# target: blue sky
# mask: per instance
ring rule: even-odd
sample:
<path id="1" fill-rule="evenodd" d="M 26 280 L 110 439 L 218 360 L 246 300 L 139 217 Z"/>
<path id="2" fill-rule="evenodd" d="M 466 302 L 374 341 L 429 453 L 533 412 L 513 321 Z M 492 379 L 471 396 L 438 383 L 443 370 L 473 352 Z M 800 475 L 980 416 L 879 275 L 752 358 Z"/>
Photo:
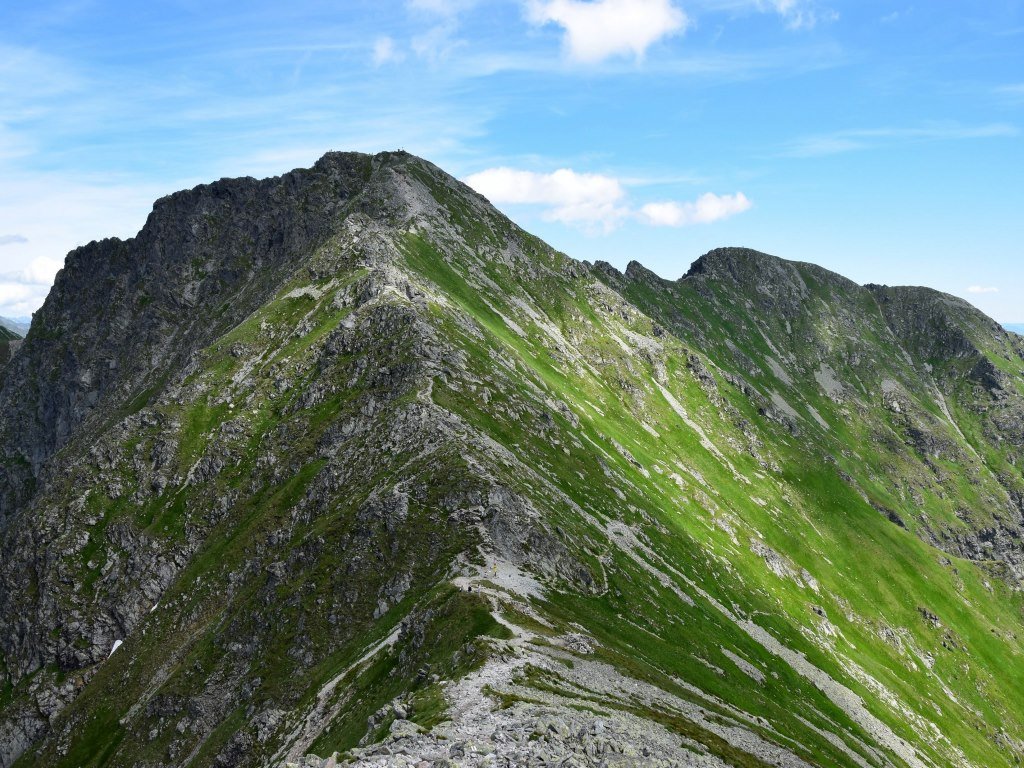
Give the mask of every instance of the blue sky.
<path id="1" fill-rule="evenodd" d="M 1015 0 L 904 2 L 805 0 L 449 0 L 234 2 L 199 0 L 146 2 L 43 1 L 0 5 L 0 315 L 27 315 L 40 304 L 66 251 L 93 238 L 134 235 L 157 196 L 223 176 L 275 174 L 310 164 L 329 148 L 374 151 L 404 147 L 470 182 L 522 225 L 574 257 L 625 266 L 632 258 L 673 279 L 710 247 L 742 245 L 832 268 L 862 283 L 925 284 L 967 298 L 1000 321 L 1024 323 L 1024 4 Z"/>

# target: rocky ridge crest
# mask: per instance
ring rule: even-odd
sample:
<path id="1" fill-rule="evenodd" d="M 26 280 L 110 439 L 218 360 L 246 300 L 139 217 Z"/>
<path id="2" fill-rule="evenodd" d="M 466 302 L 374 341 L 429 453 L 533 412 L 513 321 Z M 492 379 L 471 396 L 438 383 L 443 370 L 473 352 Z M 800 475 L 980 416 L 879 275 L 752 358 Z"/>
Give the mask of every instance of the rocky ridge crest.
<path id="1" fill-rule="evenodd" d="M 517 228 L 475 193 L 430 164 L 403 153 L 331 153 L 312 168 L 269 180 L 225 180 L 162 199 L 136 239 L 93 243 L 72 253 L 22 348 L 0 374 L 0 765 L 318 765 L 335 751 L 358 764 L 801 765 L 1009 765 L 1024 756 L 1015 659 L 1020 652 L 1023 346 L 967 305 L 922 289 L 862 288 L 825 270 L 741 249 L 713 250 L 678 281 L 665 281 L 633 261 L 625 272 L 569 259 Z"/>

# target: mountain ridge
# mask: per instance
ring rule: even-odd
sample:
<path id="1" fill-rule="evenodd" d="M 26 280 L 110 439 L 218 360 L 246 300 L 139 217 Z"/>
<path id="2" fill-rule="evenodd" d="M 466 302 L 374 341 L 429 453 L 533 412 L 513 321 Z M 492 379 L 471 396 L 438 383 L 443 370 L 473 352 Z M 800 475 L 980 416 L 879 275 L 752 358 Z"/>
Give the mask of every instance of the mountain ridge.
<path id="1" fill-rule="evenodd" d="M 274 765 L 340 750 L 362 765 L 388 764 L 396 751 L 471 766 L 498 759 L 692 765 L 1009 765 L 1024 755 L 1017 698 L 1020 613 L 1024 345 L 971 314 L 959 319 L 939 298 L 920 311 L 904 291 L 858 286 L 815 266 L 786 261 L 751 270 L 752 251 L 714 250 L 690 278 L 664 282 L 639 265 L 622 272 L 568 258 L 523 231 L 437 167 L 404 153 L 331 153 L 309 169 L 268 180 L 227 180 L 162 198 L 138 239 L 92 243 L 72 255 L 13 364 L 0 371 L 1 626 L 0 765 Z"/>

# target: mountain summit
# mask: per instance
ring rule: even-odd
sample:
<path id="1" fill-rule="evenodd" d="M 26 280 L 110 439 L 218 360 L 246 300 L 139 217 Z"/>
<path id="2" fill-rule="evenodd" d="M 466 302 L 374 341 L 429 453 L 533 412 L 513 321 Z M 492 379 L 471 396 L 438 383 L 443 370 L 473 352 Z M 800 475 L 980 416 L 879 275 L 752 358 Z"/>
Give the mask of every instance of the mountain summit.
<path id="1" fill-rule="evenodd" d="M 479 195 L 426 161 L 398 151 L 371 156 L 339 152 L 276 179 L 225 179 L 161 199 L 135 239 L 93 242 L 71 253 L 21 347 L 0 371 L 0 766 L 321 766 L 343 759 L 360 766 L 1012 766 L 1024 759 L 1024 601 L 1024 341 L 958 299 L 923 288 L 863 287 L 821 268 L 732 247 L 706 253 L 680 281 L 663 280 L 634 261 L 627 270 L 572 260 L 517 227 Z"/>

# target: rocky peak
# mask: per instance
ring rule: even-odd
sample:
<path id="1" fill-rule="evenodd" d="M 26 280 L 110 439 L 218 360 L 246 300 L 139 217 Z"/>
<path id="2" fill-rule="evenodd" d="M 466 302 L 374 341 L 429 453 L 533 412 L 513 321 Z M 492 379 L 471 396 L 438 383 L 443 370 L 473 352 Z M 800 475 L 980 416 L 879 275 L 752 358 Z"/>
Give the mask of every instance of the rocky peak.
<path id="1" fill-rule="evenodd" d="M 224 179 L 159 198 L 139 235 L 126 241 L 114 238 L 89 243 L 70 253 L 34 323 L 35 331 L 25 344 L 20 366 L 10 371 L 0 395 L 5 410 L 10 399 L 32 391 L 40 399 L 25 408 L 26 422 L 11 432 L 24 434 L 20 452 L 37 467 L 95 409 L 128 399 L 152 385 L 162 369 L 182 364 L 191 353 L 262 305 L 283 279 L 334 233 L 342 211 L 364 190 L 373 174 L 394 156 L 372 157 L 355 153 L 329 153 L 312 168 L 258 181 L 251 178 Z M 53 378 L 53 387 L 32 387 L 30 379 L 42 373 Z"/>
<path id="2" fill-rule="evenodd" d="M 806 293 L 808 278 L 824 284 L 846 290 L 858 288 L 855 283 L 838 274 L 814 264 L 788 260 L 752 249 L 740 247 L 725 247 L 712 250 L 697 259 L 680 281 L 706 280 L 711 279 L 735 284 L 742 288 L 753 288 L 759 291 L 787 290 L 802 294 Z"/>
<path id="3" fill-rule="evenodd" d="M 700 275 L 738 281 L 752 274 L 758 274 L 781 268 L 785 264 L 791 263 L 777 257 L 745 247 L 720 247 L 707 252 L 694 261 L 687 273 L 683 276 L 683 280 Z"/>
<path id="4" fill-rule="evenodd" d="M 1008 340 L 1009 336 L 1002 327 L 971 304 L 957 297 L 928 288 L 907 286 L 893 287 L 871 284 L 866 287 L 874 296 L 894 333 L 904 345 L 910 347 L 926 360 L 949 360 L 978 355 L 995 340 Z"/>
<path id="5" fill-rule="evenodd" d="M 635 260 L 631 260 L 628 264 L 625 273 L 625 277 L 630 280 L 635 280 L 645 282 L 656 285 L 667 282 L 654 272 Z"/>

